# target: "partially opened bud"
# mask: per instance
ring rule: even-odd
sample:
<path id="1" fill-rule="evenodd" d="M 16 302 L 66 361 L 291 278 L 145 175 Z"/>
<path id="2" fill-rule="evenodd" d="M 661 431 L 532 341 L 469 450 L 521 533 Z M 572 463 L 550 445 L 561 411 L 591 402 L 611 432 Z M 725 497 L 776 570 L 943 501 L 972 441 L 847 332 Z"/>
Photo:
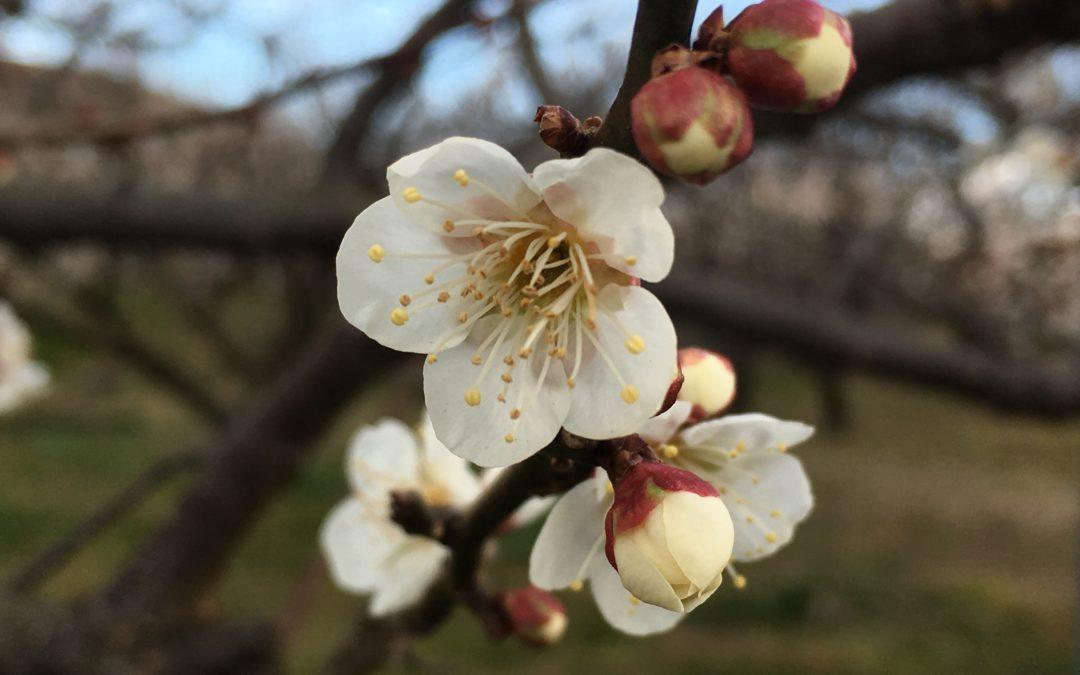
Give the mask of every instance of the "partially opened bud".
<path id="1" fill-rule="evenodd" d="M 685 348 L 678 351 L 679 366 L 683 374 L 683 384 L 677 399 L 693 404 L 690 420 L 695 421 L 705 419 L 717 415 L 730 405 L 736 395 L 736 377 L 734 368 L 729 359 L 718 353 L 698 348 Z"/>
<path id="2" fill-rule="evenodd" d="M 856 68 L 850 26 L 844 18 L 811 0 L 765 0 L 747 8 L 730 24 L 726 57 L 727 70 L 755 107 L 784 111 L 810 113 L 826 110 L 835 105 Z"/>
<path id="3" fill-rule="evenodd" d="M 608 513 L 605 525 L 607 558 L 618 573 L 625 588 L 639 600 L 674 611 L 688 612 L 709 597 L 722 582 L 723 574 L 731 556 L 734 539 L 734 527 L 729 513 L 714 487 L 690 472 L 656 462 L 645 461 L 634 465 L 615 485 L 614 503 Z"/>
<path id="4" fill-rule="evenodd" d="M 568 623 L 565 608 L 561 602 L 552 593 L 530 586 L 509 591 L 502 596 L 503 607 L 516 635 L 525 643 L 541 647 L 546 647 L 554 644 L 560 640 L 564 634 Z"/>
<path id="5" fill-rule="evenodd" d="M 748 157 L 752 151 L 753 127 L 748 106 L 742 93 L 717 73 L 700 67 L 686 67 L 652 79 L 641 88 L 631 102 L 631 120 L 634 139 L 640 152 L 657 171 L 699 184 L 706 184 Z"/>

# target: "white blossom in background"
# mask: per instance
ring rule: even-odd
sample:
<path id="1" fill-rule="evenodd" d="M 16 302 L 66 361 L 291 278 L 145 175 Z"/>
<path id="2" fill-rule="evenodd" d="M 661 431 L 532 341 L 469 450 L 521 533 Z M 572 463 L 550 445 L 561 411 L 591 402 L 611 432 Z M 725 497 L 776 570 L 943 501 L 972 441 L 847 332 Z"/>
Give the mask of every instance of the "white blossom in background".
<path id="1" fill-rule="evenodd" d="M 26 327 L 16 315 L 8 303 L 0 300 L 0 413 L 8 412 L 42 391 L 48 383 L 49 375 L 43 365 L 31 360 L 31 336 Z"/>
<path id="2" fill-rule="evenodd" d="M 349 444 L 346 462 L 346 474 L 353 494 L 342 501 L 332 510 L 321 528 L 320 541 L 333 579 L 338 586 L 350 592 L 371 595 L 370 614 L 382 616 L 415 603 L 438 574 L 450 551 L 445 546 L 429 537 L 408 534 L 390 518 L 391 493 L 398 490 L 416 492 L 430 508 L 465 508 L 495 476 L 477 475 L 463 459 L 449 452 L 435 437 L 426 414 L 418 432 L 395 419 L 385 419 L 359 430 Z M 549 504 L 546 500 L 534 499 L 526 502 L 508 521 L 504 529 L 522 526 L 541 515 Z"/>
<path id="3" fill-rule="evenodd" d="M 600 439 L 630 434 L 658 410 L 676 371 L 676 336 L 664 306 L 638 282 L 665 278 L 673 262 L 673 233 L 660 208 L 665 192 L 651 171 L 630 157 L 605 149 L 595 149 L 578 159 L 545 161 L 530 176 L 509 152 L 487 141 L 456 137 L 403 158 L 387 169 L 390 194 L 361 213 L 345 236 L 337 257 L 339 305 L 346 319 L 380 343 L 397 350 L 429 354 L 423 375 L 426 401 L 437 436 L 455 453 L 483 466 L 509 466 L 548 444 L 562 427 L 581 437 Z"/>
<path id="4" fill-rule="evenodd" d="M 813 501 L 809 482 L 799 461 L 786 450 L 808 438 L 814 430 L 803 423 L 783 421 L 761 414 L 730 415 L 680 429 L 691 414 L 692 404 L 679 400 L 665 413 L 648 421 L 639 432 L 664 461 L 694 473 L 714 486 L 731 515 L 735 539 L 732 560 L 746 562 L 768 556 L 791 540 L 796 526 L 809 514 Z M 605 473 L 601 469 L 591 478 L 566 493 L 553 507 L 534 546 L 530 561 L 530 581 L 544 590 L 577 589 L 587 582 L 602 614 L 613 627 L 630 634 L 645 635 L 666 631 L 676 625 L 687 613 L 671 611 L 642 602 L 627 591 L 604 555 L 604 519 L 613 501 L 613 491 Z M 745 578 L 729 563 L 727 570 L 738 589 L 745 585 Z"/>

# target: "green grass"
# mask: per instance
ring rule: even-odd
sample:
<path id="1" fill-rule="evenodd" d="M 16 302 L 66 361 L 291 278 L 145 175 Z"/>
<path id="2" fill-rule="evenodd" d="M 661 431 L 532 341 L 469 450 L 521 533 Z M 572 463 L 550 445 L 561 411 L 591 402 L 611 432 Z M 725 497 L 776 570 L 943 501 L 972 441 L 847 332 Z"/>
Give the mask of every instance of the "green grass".
<path id="1" fill-rule="evenodd" d="M 1077 601 L 1075 569 L 1077 510 L 1073 454 L 1080 445 L 1080 423 L 1057 424 L 1001 414 L 946 395 L 860 377 L 849 382 L 853 427 L 841 434 L 822 433 L 797 450 L 814 482 L 818 506 L 791 546 L 772 559 L 741 568 L 751 583 L 741 592 L 726 586 L 673 633 L 648 639 L 627 639 L 606 627 L 586 594 L 566 594 L 572 626 L 563 645 L 542 654 L 513 643 L 490 644 L 472 618 L 463 612 L 416 646 L 415 654 L 389 672 L 411 672 L 425 665 L 452 672 L 595 673 L 647 667 L 673 673 L 1072 672 L 1072 613 Z M 156 457 L 185 446 L 202 435 L 200 425 L 160 391 L 46 334 L 41 349 L 57 373 L 53 395 L 0 421 L 0 524 L 0 573 L 10 573 Z M 377 414 L 389 395 L 378 391 L 356 405 L 327 438 L 320 452 L 244 541 L 211 608 L 232 616 L 270 616 L 287 624 L 290 670 L 313 673 L 340 639 L 361 602 L 330 586 L 317 553 L 316 532 L 327 510 L 346 493 L 341 466 L 344 441 L 353 427 Z M 94 588 L 171 506 L 183 486 L 181 480 L 100 538 L 46 586 L 47 596 L 62 599 Z M 755 408 L 780 416 L 813 421 L 818 416 L 812 384 L 798 368 L 778 357 L 761 363 Z M 534 529 L 502 540 L 495 578 L 513 583 L 523 582 Z"/>

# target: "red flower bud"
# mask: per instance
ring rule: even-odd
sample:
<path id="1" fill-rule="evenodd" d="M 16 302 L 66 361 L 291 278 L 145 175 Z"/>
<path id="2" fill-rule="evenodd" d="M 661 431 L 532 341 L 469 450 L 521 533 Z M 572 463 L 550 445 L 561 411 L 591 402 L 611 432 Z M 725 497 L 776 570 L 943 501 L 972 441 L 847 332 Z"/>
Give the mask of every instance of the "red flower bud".
<path id="1" fill-rule="evenodd" d="M 682 387 L 678 395 L 678 400 L 687 401 L 694 406 L 689 420 L 696 421 L 716 416 L 730 405 L 736 395 L 736 376 L 734 368 L 727 357 L 712 351 L 692 347 L 679 350 L 678 355 L 679 366 L 684 378 Z"/>
<path id="2" fill-rule="evenodd" d="M 662 173 L 679 177 L 696 184 L 706 184 L 748 157 L 752 151 L 753 127 L 748 106 L 742 93 L 718 74 L 700 67 L 687 67 L 652 79 L 641 88 L 631 102 L 632 130 L 637 147 L 653 168 Z"/>
<path id="3" fill-rule="evenodd" d="M 856 68 L 850 26 L 844 18 L 811 0 L 766 0 L 745 9 L 729 26 L 726 68 L 753 106 L 765 109 L 806 113 L 822 112 L 835 105 Z"/>
<path id="4" fill-rule="evenodd" d="M 518 638 L 527 644 L 539 647 L 551 646 L 559 641 L 565 632 L 568 623 L 565 608 L 561 602 L 552 593 L 530 586 L 505 592 L 501 601 L 507 617 L 510 621 L 514 631 Z"/>

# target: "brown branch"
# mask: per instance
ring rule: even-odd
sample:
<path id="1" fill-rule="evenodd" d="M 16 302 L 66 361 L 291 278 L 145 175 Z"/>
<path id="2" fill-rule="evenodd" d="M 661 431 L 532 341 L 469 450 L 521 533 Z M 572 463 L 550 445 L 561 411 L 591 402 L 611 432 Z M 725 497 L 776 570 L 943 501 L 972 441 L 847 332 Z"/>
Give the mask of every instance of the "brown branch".
<path id="1" fill-rule="evenodd" d="M 186 451 L 164 456 L 141 472 L 119 492 L 102 504 L 76 525 L 61 539 L 35 557 L 8 580 L 7 587 L 12 593 L 25 594 L 36 589 L 52 574 L 63 567 L 81 550 L 96 537 L 142 504 L 168 482 L 180 474 L 196 467 L 201 461 L 201 454 L 193 451 Z"/>
<path id="2" fill-rule="evenodd" d="M 552 81 L 539 57 L 537 42 L 529 24 L 529 11 L 533 5 L 533 0 L 514 0 L 509 11 L 518 29 L 518 37 L 517 42 L 520 58 L 530 79 L 543 103 L 550 104 L 564 102 L 561 93 Z"/>
<path id="3" fill-rule="evenodd" d="M 637 92 L 650 78 L 652 58 L 656 52 L 672 43 L 688 44 L 698 0 L 639 0 L 624 79 L 616 97 L 595 140 L 596 145 L 611 148 L 634 156 L 638 154 L 630 131 L 630 101 Z"/>

